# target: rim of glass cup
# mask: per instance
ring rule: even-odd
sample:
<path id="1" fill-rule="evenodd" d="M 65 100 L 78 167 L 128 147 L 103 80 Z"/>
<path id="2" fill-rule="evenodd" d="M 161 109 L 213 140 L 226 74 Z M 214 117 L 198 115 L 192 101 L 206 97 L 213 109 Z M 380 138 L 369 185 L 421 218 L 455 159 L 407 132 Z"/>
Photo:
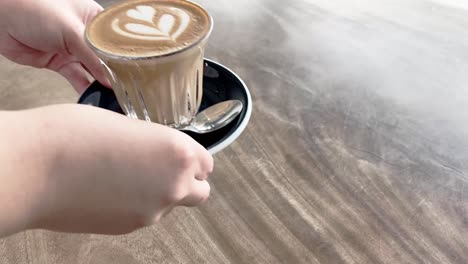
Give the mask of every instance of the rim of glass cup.
<path id="1" fill-rule="evenodd" d="M 210 22 L 210 26 L 206 34 L 202 37 L 190 45 L 178 50 L 158 55 L 150 56 L 143 56 L 137 57 L 118 55 L 106 52 L 98 48 L 92 44 L 88 37 L 88 31 L 89 27 L 86 27 L 84 34 L 85 41 L 90 48 L 100 55 L 107 58 L 119 60 L 130 60 L 128 61 L 137 60 L 147 60 L 166 57 L 175 55 L 191 49 L 191 48 L 195 47 L 209 38 L 213 30 L 214 22 L 212 17 L 205 8 L 201 5 L 188 0 L 181 0 L 191 4 L 199 8 L 204 12 L 205 12 L 208 17 Z M 92 23 L 95 18 L 105 11 L 98 14 L 90 21 L 88 25 Z M 110 6 L 122 4 L 122 2 L 118 2 Z"/>

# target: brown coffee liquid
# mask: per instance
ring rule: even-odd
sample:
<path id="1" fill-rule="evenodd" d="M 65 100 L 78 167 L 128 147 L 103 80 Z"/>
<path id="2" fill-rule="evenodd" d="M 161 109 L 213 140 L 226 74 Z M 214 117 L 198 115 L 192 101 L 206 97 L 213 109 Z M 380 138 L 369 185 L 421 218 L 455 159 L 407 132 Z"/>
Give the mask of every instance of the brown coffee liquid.
<path id="1" fill-rule="evenodd" d="M 212 21 L 210 17 L 206 12 L 198 6 L 190 2 L 182 0 L 132 0 L 116 4 L 108 8 L 95 17 L 92 22 L 88 25 L 86 34 L 90 44 L 100 51 L 110 55 L 126 57 L 149 57 L 165 55 L 179 51 L 198 42 L 206 36 L 210 30 Z"/>

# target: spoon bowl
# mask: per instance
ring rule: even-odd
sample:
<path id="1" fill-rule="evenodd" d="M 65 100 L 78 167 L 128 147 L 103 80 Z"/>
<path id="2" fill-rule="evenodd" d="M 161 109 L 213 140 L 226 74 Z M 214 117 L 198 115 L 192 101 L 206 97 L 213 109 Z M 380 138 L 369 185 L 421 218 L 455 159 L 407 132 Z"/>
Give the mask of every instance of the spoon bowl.
<path id="1" fill-rule="evenodd" d="M 211 132 L 219 129 L 224 127 L 234 120 L 241 112 L 243 108 L 242 102 L 238 100 L 228 100 L 216 104 L 209 107 L 196 115 L 190 125 L 179 129 L 185 131 L 191 131 L 199 134 L 203 134 Z"/>

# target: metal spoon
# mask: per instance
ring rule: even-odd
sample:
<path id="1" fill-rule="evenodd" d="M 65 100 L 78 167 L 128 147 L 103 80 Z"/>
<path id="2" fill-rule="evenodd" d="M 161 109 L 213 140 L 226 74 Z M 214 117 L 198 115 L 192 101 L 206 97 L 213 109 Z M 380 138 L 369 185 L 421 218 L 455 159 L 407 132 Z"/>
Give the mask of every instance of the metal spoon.
<path id="1" fill-rule="evenodd" d="M 237 116 L 242 110 L 243 106 L 242 102 L 238 100 L 228 100 L 214 105 L 197 114 L 194 118 L 190 125 L 179 129 L 181 130 L 190 131 L 197 133 L 202 134 L 214 131 L 219 129 L 225 126 L 234 120 Z"/>

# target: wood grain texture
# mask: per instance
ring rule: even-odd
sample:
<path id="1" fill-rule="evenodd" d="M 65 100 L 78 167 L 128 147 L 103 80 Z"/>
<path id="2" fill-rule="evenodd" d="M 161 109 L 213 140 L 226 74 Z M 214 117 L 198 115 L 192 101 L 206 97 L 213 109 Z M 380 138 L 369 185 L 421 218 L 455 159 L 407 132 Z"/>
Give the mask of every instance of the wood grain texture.
<path id="1" fill-rule="evenodd" d="M 28 231 L 0 241 L 0 263 L 21 263 L 123 263 L 411 263 L 468 263 L 468 90 L 466 86 L 468 79 L 468 5 L 463 1 L 423 0 L 292 0 L 287 2 L 275 0 L 245 1 L 199 0 L 214 16 L 215 28 L 207 49 L 207 57 L 223 63 L 239 74 L 250 88 L 255 103 L 250 125 L 238 141 L 215 157 L 215 173 L 211 176 L 212 195 L 207 203 L 196 209 L 178 208 L 157 225 L 123 236 L 72 235 L 40 231 Z M 17 109 L 51 103 L 74 102 L 76 98 L 68 84 L 52 73 L 19 66 L 0 60 L 0 106 L 4 109 Z M 100 1 L 104 6 L 112 1 Z"/>

